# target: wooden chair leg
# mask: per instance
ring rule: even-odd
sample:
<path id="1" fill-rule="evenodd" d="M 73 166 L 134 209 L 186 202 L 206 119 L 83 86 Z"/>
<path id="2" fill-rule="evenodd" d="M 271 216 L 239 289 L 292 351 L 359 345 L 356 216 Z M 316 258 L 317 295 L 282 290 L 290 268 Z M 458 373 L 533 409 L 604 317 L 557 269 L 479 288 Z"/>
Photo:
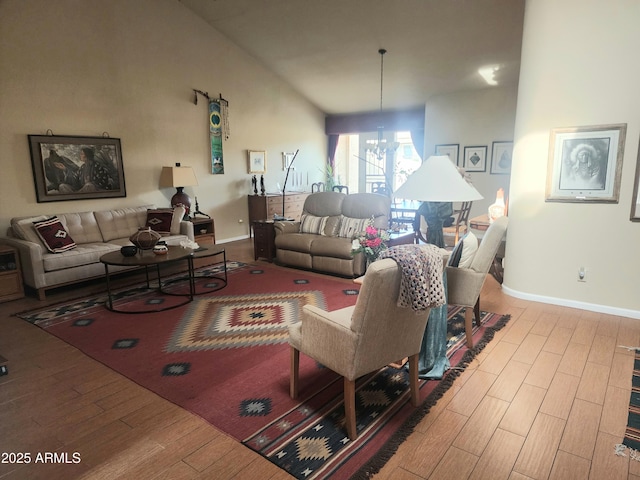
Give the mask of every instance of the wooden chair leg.
<path id="1" fill-rule="evenodd" d="M 474 311 L 476 324 L 478 326 L 480 326 L 481 322 L 480 311 L 480 298 L 479 295 L 476 303 L 474 307 Z"/>
<path id="2" fill-rule="evenodd" d="M 415 407 L 417 407 L 419 403 L 419 397 L 420 395 L 418 383 L 419 356 L 420 354 L 414 354 L 409 359 L 409 378 L 411 397 L 411 404 Z"/>
<path id="3" fill-rule="evenodd" d="M 349 380 L 344 376 L 344 396 L 345 418 L 345 425 L 349 439 L 353 441 L 357 438 L 355 403 L 355 380 Z"/>
<path id="4" fill-rule="evenodd" d="M 472 339 L 473 334 L 472 325 L 473 317 L 474 313 L 472 308 L 466 306 L 465 311 L 465 327 L 466 343 L 468 348 L 473 348 L 473 337 Z"/>
<path id="5" fill-rule="evenodd" d="M 295 400 L 298 396 L 298 389 L 299 367 L 299 359 L 300 351 L 292 346 L 290 348 L 290 397 Z"/>

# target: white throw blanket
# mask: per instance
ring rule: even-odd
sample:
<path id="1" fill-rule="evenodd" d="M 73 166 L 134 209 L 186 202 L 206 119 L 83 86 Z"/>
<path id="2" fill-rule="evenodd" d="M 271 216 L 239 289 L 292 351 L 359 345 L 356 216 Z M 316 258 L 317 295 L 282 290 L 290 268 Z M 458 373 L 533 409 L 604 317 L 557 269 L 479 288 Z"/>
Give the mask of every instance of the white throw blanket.
<path id="1" fill-rule="evenodd" d="M 432 307 L 443 306 L 446 302 L 444 287 L 442 279 L 443 271 L 443 260 L 442 249 L 432 244 L 420 245 L 401 245 L 389 248 L 380 254 L 379 259 L 388 258 L 394 259 L 401 269 L 402 276 L 398 301 L 398 306 L 406 308 L 411 307 L 416 313 Z"/>

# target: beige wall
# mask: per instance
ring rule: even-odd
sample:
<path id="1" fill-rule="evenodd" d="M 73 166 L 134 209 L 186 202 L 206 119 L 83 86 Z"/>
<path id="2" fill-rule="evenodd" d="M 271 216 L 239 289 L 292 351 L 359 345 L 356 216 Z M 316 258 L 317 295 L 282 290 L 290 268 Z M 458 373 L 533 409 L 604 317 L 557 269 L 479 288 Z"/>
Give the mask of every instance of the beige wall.
<path id="1" fill-rule="evenodd" d="M 640 43 L 640 3 L 636 0 L 527 0 L 515 133 L 516 143 L 511 181 L 510 220 L 504 288 L 508 293 L 520 297 L 640 318 L 640 296 L 638 290 L 640 263 L 637 246 L 640 242 L 640 224 L 629 222 L 640 129 L 640 97 L 637 83 L 640 76 L 637 48 Z M 585 204 L 545 202 L 545 188 L 550 128 L 559 127 L 627 123 L 627 130 L 619 204 Z M 577 275 L 580 265 L 587 268 L 586 283 L 577 282 Z"/>
<path id="2" fill-rule="evenodd" d="M 311 182 L 320 179 L 326 154 L 324 114 L 175 0 L 55 0 L 2 0 L 0 8 L 0 187 L 3 193 L 0 208 L 0 232 L 5 232 L 11 216 L 91 210 L 150 203 L 167 206 L 175 190 L 158 188 L 160 167 L 178 162 L 195 168 L 200 186 L 185 188 L 192 198 L 197 195 L 201 210 L 214 217 L 219 240 L 238 238 L 247 235 L 247 194 L 251 191 L 245 150 L 267 150 L 266 190 L 273 191 L 283 179 L 281 152 L 300 150 L 295 167 Z M 36 203 L 27 134 L 45 134 L 49 128 L 57 135 L 101 136 L 104 132 L 121 139 L 127 194 L 127 198 L 46 203 Z M 221 93 L 230 103 L 231 137 L 224 143 L 225 175 L 210 174 L 207 106 L 201 97 L 197 107 L 193 103 L 193 87 L 215 96 Z"/>
<path id="3" fill-rule="evenodd" d="M 516 88 L 493 87 L 481 90 L 437 96 L 427 100 L 425 108 L 425 156 L 434 155 L 436 144 L 459 144 L 459 165 L 462 166 L 464 146 L 487 146 L 487 167 L 485 172 L 470 173 L 473 184 L 484 197 L 483 200 L 475 201 L 472 206 L 471 217 L 486 214 L 489 206 L 495 202 L 496 192 L 499 188 L 504 188 L 508 193 L 509 175 L 490 174 L 490 165 L 493 141 L 512 141 L 515 118 L 517 92 Z"/>

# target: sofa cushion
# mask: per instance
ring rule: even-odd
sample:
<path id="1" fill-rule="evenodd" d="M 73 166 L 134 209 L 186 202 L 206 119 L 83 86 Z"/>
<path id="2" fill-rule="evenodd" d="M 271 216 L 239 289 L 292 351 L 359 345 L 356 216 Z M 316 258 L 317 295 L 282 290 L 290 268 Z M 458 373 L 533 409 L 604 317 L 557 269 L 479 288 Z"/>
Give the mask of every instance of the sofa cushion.
<path id="1" fill-rule="evenodd" d="M 334 192 L 320 192 L 311 194 L 306 198 L 303 209 L 304 212 L 313 215 L 321 217 L 324 216 L 339 216 L 342 212 L 342 204 L 347 195 L 338 192 Z"/>
<path id="2" fill-rule="evenodd" d="M 468 268 L 470 267 L 478 247 L 478 241 L 476 236 L 470 230 L 455 246 L 451 254 L 448 264 L 449 266 L 461 268 Z"/>
<path id="3" fill-rule="evenodd" d="M 316 236 L 312 243 L 309 251 L 312 256 L 330 257 L 351 260 L 353 257 L 351 253 L 351 241 L 347 239 L 339 237 Z"/>
<path id="4" fill-rule="evenodd" d="M 60 253 L 75 248 L 76 244 L 56 215 L 55 216 L 45 220 L 34 222 L 33 224 L 37 233 L 43 242 L 48 251 L 55 253 Z"/>
<path id="5" fill-rule="evenodd" d="M 370 221 L 370 218 L 354 218 L 343 216 L 342 215 L 338 231 L 337 236 L 350 239 L 364 232 Z"/>
<path id="6" fill-rule="evenodd" d="M 275 245 L 277 249 L 289 250 L 307 253 L 311 250 L 311 245 L 315 239 L 322 238 L 325 237 L 313 234 L 293 233 L 289 233 L 284 235 L 279 235 L 275 237 Z"/>
<path id="7" fill-rule="evenodd" d="M 388 228 L 388 216 L 390 211 L 391 203 L 390 198 L 384 195 L 368 193 L 358 193 L 345 196 L 342 206 L 342 213 L 345 217 L 358 218 L 374 218 L 373 226 L 377 228 Z"/>
<path id="8" fill-rule="evenodd" d="M 147 209 L 146 226 L 162 235 L 168 235 L 171 231 L 171 226 L 174 214 L 172 207 L 163 209 Z"/>
<path id="9" fill-rule="evenodd" d="M 327 222 L 329 218 L 328 216 L 320 217 L 308 214 L 302 214 L 300 224 L 300 233 L 308 233 L 312 234 L 325 235 L 325 230 Z"/>
<path id="10" fill-rule="evenodd" d="M 329 236 L 337 236 L 340 225 L 341 219 L 341 215 L 332 216 L 328 217 L 325 228 L 324 235 Z"/>
<path id="11" fill-rule="evenodd" d="M 181 207 L 169 208 L 147 209 L 147 217 L 145 226 L 151 227 L 155 231 L 164 236 L 169 235 L 175 235 L 180 233 L 180 223 L 185 213 L 184 207 L 180 206 Z"/>
<path id="12" fill-rule="evenodd" d="M 59 271 L 59 270 L 98 263 L 101 256 L 115 250 L 119 250 L 120 246 L 113 244 L 100 242 L 98 243 L 91 243 L 78 245 L 75 249 L 56 254 L 46 252 L 43 256 L 43 267 L 46 272 Z"/>
<path id="13" fill-rule="evenodd" d="M 91 243 L 103 241 L 102 236 L 94 215 L 94 212 L 90 211 L 88 212 L 71 213 L 59 214 L 57 215 L 69 233 L 77 244 Z"/>
<path id="14" fill-rule="evenodd" d="M 128 237 L 137 231 L 146 224 L 147 210 L 154 207 L 152 204 L 147 206 L 133 207 L 109 210 L 95 212 L 95 217 L 102 235 L 103 241 L 108 242 L 115 239 Z"/>

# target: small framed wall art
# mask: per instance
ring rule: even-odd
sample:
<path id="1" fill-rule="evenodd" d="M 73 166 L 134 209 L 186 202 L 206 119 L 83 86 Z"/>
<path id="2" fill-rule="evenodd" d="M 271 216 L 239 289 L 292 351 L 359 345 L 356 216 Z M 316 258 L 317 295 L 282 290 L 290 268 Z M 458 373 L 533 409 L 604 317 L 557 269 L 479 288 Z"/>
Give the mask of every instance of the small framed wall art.
<path id="1" fill-rule="evenodd" d="M 611 124 L 607 125 L 563 128 L 551 129 L 547 170 L 546 201 L 583 203 L 581 202 L 604 203 L 618 203 L 626 129 L 626 124 Z"/>
<path id="2" fill-rule="evenodd" d="M 450 158 L 454 165 L 458 166 L 459 156 L 459 144 L 440 144 L 435 146 L 435 155 L 445 155 Z"/>
<path id="3" fill-rule="evenodd" d="M 486 172 L 486 166 L 487 146 L 470 146 L 464 148 L 464 152 L 463 167 L 466 172 Z"/>
<path id="4" fill-rule="evenodd" d="M 105 137 L 64 136 L 50 135 L 28 135 L 37 202 L 44 202 L 121 197 L 126 197 L 125 183 L 120 139 Z"/>
<path id="5" fill-rule="evenodd" d="M 510 174 L 511 170 L 513 147 L 513 142 L 494 141 L 492 147 L 492 152 L 490 172 L 492 174 Z"/>
<path id="6" fill-rule="evenodd" d="M 262 174 L 266 173 L 266 151 L 260 151 L 248 150 L 248 169 L 250 174 Z"/>

